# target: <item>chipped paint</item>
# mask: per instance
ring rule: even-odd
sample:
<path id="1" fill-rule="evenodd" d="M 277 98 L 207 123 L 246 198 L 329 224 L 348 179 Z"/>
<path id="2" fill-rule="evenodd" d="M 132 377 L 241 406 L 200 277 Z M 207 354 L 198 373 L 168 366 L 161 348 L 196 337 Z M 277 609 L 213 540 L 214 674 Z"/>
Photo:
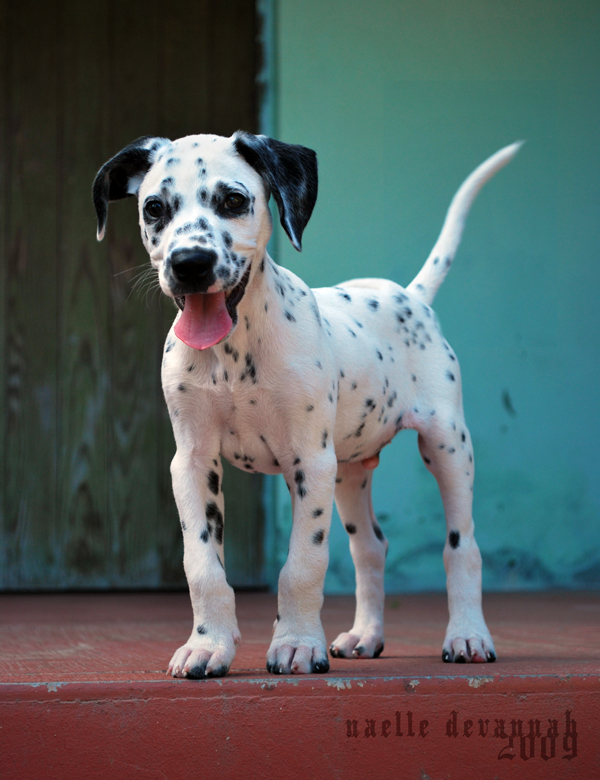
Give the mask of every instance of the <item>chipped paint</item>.
<path id="1" fill-rule="evenodd" d="M 351 689 L 352 685 L 350 680 L 345 680 L 338 678 L 334 678 L 327 681 L 327 686 L 336 688 L 338 690 Z"/>
<path id="2" fill-rule="evenodd" d="M 46 683 L 48 692 L 58 692 L 58 689 L 64 685 L 65 685 L 65 683 L 57 682 L 54 682 L 50 683 Z"/>
<path id="3" fill-rule="evenodd" d="M 407 692 L 411 692 L 415 690 L 416 686 L 420 685 L 420 681 L 416 679 L 413 679 L 406 683 L 404 687 Z"/>
<path id="4" fill-rule="evenodd" d="M 468 681 L 469 687 L 478 688 L 486 684 L 494 681 L 494 678 L 491 676 L 476 676 L 474 677 L 467 677 Z"/>

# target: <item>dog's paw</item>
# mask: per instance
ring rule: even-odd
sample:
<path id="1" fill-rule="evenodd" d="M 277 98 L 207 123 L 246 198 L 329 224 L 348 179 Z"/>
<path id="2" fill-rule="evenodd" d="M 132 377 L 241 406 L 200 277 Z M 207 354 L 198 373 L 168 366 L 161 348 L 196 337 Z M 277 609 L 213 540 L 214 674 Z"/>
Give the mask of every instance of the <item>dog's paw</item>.
<path id="1" fill-rule="evenodd" d="M 449 625 L 444 642 L 442 654 L 442 660 L 447 663 L 477 663 L 494 662 L 497 658 L 492 638 L 484 623 L 477 625 L 453 629 Z"/>
<path id="2" fill-rule="evenodd" d="M 324 641 L 315 641 L 313 637 L 302 638 L 298 637 L 281 642 L 274 639 L 267 654 L 267 670 L 274 674 L 298 674 L 325 673 L 329 671 L 329 662 Z"/>
<path id="3" fill-rule="evenodd" d="M 239 640 L 233 637 L 230 642 L 223 641 L 215 642 L 207 641 L 203 643 L 196 642 L 193 644 L 189 642 L 178 649 L 171 659 L 167 672 L 176 678 L 184 678 L 199 679 L 211 677 L 222 677 L 228 672 L 235 655 L 235 645 Z"/>
<path id="4" fill-rule="evenodd" d="M 384 648 L 383 636 L 381 632 L 367 632 L 361 635 L 357 633 L 348 632 L 340 634 L 330 646 L 330 653 L 332 657 L 341 658 L 376 658 L 380 656 Z"/>

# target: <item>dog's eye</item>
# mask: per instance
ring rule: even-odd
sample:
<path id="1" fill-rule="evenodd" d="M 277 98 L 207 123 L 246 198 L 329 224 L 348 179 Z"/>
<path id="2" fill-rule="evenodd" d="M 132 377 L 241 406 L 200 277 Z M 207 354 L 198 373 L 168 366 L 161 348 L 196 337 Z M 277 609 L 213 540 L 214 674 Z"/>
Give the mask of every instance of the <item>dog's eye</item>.
<path id="1" fill-rule="evenodd" d="M 246 202 L 246 198 L 242 194 L 238 193 L 230 193 L 225 197 L 224 204 L 227 209 L 235 211 L 240 209 L 244 206 Z"/>
<path id="2" fill-rule="evenodd" d="M 152 220 L 156 220 L 163 216 L 164 210 L 163 204 L 158 200 L 149 200 L 144 206 L 144 214 L 148 219 Z"/>

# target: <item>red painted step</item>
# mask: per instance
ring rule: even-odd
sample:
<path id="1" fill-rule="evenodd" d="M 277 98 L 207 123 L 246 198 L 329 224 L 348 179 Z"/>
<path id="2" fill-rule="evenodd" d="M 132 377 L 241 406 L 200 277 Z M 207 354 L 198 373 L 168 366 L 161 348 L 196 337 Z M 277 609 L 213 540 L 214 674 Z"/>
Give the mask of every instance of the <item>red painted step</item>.
<path id="1" fill-rule="evenodd" d="M 274 677 L 263 668 L 276 606 L 274 595 L 239 594 L 238 616 L 244 641 L 229 676 L 220 680 L 176 681 L 163 675 L 172 652 L 189 635 L 191 612 L 187 594 L 0 595 L 0 780 L 163 778 L 182 780 L 202 778 L 301 778 L 475 780 L 514 778 L 600 779 L 600 594 L 579 593 L 492 594 L 485 597 L 485 612 L 500 658 L 492 665 L 447 665 L 439 659 L 446 618 L 445 597 L 441 594 L 388 597 L 386 647 L 382 658 L 372 661 L 332 660 L 329 675 Z M 322 614 L 328 640 L 352 623 L 353 599 L 345 597 L 328 597 Z"/>

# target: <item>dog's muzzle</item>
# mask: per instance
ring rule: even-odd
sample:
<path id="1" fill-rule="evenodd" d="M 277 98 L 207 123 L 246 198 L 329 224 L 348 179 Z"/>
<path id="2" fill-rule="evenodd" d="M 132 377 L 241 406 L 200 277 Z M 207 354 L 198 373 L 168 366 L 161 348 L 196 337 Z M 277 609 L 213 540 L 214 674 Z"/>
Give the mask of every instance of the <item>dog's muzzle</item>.
<path id="1" fill-rule="evenodd" d="M 238 320 L 237 307 L 243 296 L 249 280 L 250 267 L 249 265 L 242 278 L 233 290 L 226 295 L 223 291 L 211 293 L 189 293 L 175 299 L 181 313 L 175 325 L 174 331 L 176 336 L 190 347 L 201 350 L 215 345 L 227 337 Z"/>
<path id="2" fill-rule="evenodd" d="M 195 248 L 193 249 L 179 249 L 174 251 L 169 258 L 168 263 L 174 283 L 172 291 L 177 295 L 182 295 L 206 291 L 215 281 L 214 269 L 217 261 L 217 254 L 214 250 Z"/>

